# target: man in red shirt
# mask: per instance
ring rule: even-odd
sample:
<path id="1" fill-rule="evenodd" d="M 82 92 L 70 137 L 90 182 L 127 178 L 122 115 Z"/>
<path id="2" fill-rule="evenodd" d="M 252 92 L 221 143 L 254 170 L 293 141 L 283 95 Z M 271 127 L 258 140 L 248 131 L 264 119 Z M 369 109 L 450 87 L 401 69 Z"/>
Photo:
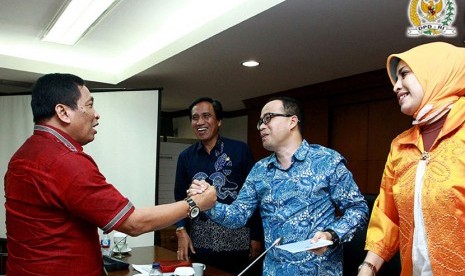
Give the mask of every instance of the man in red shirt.
<path id="1" fill-rule="evenodd" d="M 5 178 L 6 216 L 8 256 L 7 271 L 10 275 L 91 275 L 101 276 L 102 271 L 102 263 L 97 226 L 105 232 L 116 230 L 134 236 L 166 227 L 186 217 L 190 211 L 194 210 L 193 205 L 184 200 L 170 204 L 135 209 L 131 202 L 106 181 L 92 158 L 84 152 L 82 146 L 93 141 L 100 116 L 94 108 L 94 101 L 90 92 L 81 78 L 68 74 L 48 74 L 38 79 L 33 89 L 31 103 L 35 125 L 33 135 L 19 148 L 10 161 Z M 192 197 L 193 202 L 202 210 L 210 209 L 214 204 L 216 199 L 215 189 L 211 187 L 208 193 Z"/>

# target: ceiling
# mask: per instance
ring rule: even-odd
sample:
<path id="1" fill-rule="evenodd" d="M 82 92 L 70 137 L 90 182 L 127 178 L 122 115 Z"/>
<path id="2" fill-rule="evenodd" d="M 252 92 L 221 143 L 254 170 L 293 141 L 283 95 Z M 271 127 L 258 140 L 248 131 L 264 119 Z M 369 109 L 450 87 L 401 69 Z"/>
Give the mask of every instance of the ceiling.
<path id="1" fill-rule="evenodd" d="M 202 96 L 210 96 L 221 101 L 226 112 L 244 109 L 242 100 L 384 68 L 386 57 L 391 53 L 404 51 L 418 44 L 441 40 L 462 47 L 465 35 L 464 1 L 455 1 L 457 14 L 453 25 L 457 31 L 456 37 L 433 36 L 412 38 L 406 35 L 407 28 L 411 27 L 408 15 L 409 2 L 416 1 L 354 0 L 236 0 L 228 9 L 216 7 L 217 0 L 122 0 L 73 47 L 39 41 L 41 36 L 63 4 L 61 0 L 0 0 L 0 93 L 16 93 L 29 91 L 33 82 L 43 74 L 51 72 L 69 72 L 80 76 L 87 80 L 89 88 L 163 88 L 162 99 L 162 110 L 167 112 L 185 110 L 193 99 Z M 241 66 L 241 62 L 252 58 L 261 62 L 260 67 L 248 68 Z M 191 29 L 176 36 L 180 18 L 188 18 L 182 23 Z"/>

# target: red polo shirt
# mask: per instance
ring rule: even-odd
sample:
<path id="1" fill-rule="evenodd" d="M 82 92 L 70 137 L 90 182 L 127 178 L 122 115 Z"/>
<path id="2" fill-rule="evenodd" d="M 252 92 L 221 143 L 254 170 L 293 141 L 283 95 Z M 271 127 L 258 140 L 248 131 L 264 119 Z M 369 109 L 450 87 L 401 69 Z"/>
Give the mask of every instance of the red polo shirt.
<path id="1" fill-rule="evenodd" d="M 102 257 L 100 249 L 97 227 L 105 231 L 111 231 L 122 223 L 134 210 L 133 204 L 112 186 L 99 171 L 97 165 L 91 157 L 82 151 L 82 147 L 68 135 L 54 128 L 43 125 L 35 125 L 33 134 L 14 155 L 10 161 L 5 177 L 6 219 L 8 255 L 7 269 L 8 275 L 93 275 L 100 276 L 102 271 Z"/>

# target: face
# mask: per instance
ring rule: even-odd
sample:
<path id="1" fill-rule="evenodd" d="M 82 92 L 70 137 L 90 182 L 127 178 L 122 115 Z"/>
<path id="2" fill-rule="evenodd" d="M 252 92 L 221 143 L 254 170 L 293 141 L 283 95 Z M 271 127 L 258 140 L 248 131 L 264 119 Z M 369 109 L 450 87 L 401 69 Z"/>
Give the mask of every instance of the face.
<path id="1" fill-rule="evenodd" d="M 411 69 L 404 61 L 400 60 L 397 67 L 396 71 L 397 81 L 394 86 L 393 90 L 397 97 L 398 102 L 401 108 L 401 112 L 407 115 L 412 116 L 418 109 L 420 105 L 423 98 L 424 94 L 423 90 L 419 82 Z"/>
<path id="2" fill-rule="evenodd" d="M 81 86 L 79 87 L 81 95 L 77 103 L 77 108 L 74 110 L 69 109 L 68 111 L 70 119 L 69 130 L 68 132 L 79 144 L 84 145 L 94 140 L 95 136 L 97 132 L 94 128 L 98 125 L 98 120 L 100 116 L 94 108 L 94 100 L 90 92 L 86 86 Z"/>
<path id="3" fill-rule="evenodd" d="M 221 125 L 221 121 L 217 120 L 214 110 L 213 105 L 208 102 L 201 102 L 192 107 L 192 114 L 191 125 L 195 135 L 204 144 L 209 142 L 216 141 L 219 132 L 219 128 Z"/>
<path id="4" fill-rule="evenodd" d="M 262 140 L 263 147 L 268 150 L 276 152 L 282 145 L 285 145 L 290 132 L 290 125 L 292 117 L 275 116 L 266 124 L 263 123 L 258 126 L 260 132 L 260 136 Z M 285 114 L 281 100 L 276 100 L 267 103 L 263 108 L 261 112 L 260 118 L 263 118 L 266 114 L 270 113 Z"/>

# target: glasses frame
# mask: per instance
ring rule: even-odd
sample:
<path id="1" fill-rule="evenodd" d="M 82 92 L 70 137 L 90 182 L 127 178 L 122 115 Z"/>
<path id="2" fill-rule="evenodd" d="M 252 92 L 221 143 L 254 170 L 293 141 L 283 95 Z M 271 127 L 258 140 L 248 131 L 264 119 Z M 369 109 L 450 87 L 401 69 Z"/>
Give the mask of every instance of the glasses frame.
<path id="1" fill-rule="evenodd" d="M 294 116 L 294 114 L 290 114 L 286 113 L 287 114 L 277 113 L 267 113 L 263 115 L 263 117 L 258 120 L 257 125 L 257 130 L 260 130 L 260 126 L 261 124 L 268 125 L 269 122 L 275 117 L 290 117 Z"/>

